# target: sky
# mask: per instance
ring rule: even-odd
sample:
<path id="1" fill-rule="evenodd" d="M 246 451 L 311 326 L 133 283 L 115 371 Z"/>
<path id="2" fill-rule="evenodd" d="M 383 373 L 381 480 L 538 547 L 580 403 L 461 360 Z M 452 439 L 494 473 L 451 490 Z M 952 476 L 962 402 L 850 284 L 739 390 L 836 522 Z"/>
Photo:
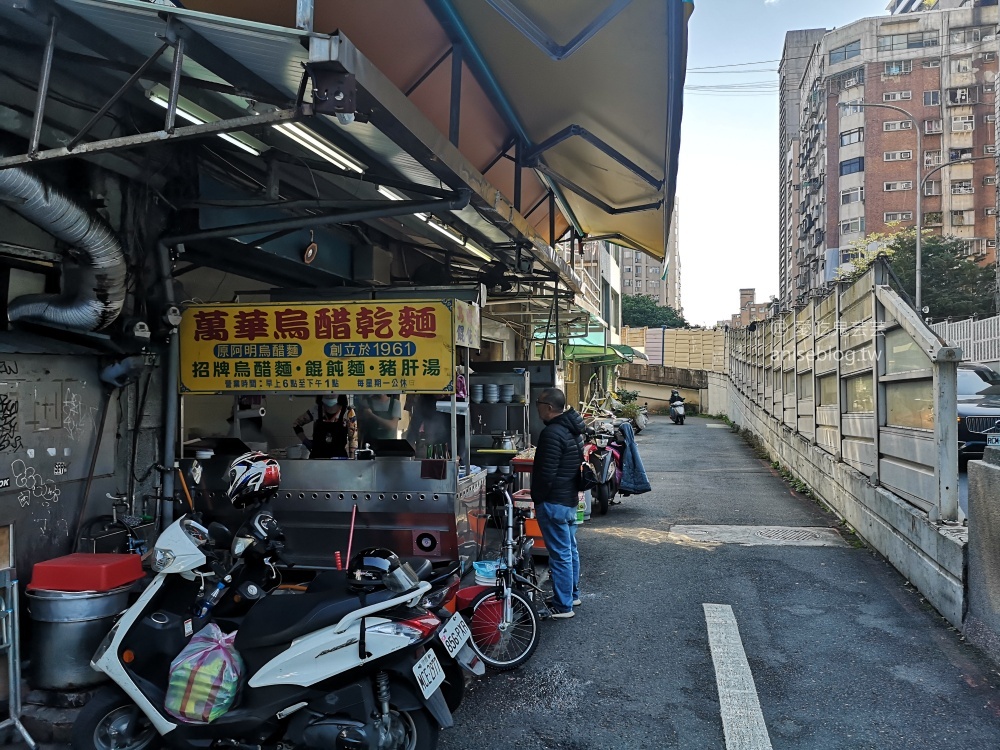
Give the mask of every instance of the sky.
<path id="1" fill-rule="evenodd" d="M 712 325 L 738 311 L 740 287 L 756 287 L 758 301 L 766 301 L 778 292 L 778 120 L 777 67 L 787 30 L 837 27 L 865 17 L 885 15 L 886 0 L 696 0 L 689 27 L 688 73 L 683 115 L 678 184 L 682 301 L 685 317 L 693 324 Z M 724 87 L 743 83 L 743 93 L 691 88 L 703 86 Z M 760 63 L 705 71 L 695 69 L 744 63 Z"/>

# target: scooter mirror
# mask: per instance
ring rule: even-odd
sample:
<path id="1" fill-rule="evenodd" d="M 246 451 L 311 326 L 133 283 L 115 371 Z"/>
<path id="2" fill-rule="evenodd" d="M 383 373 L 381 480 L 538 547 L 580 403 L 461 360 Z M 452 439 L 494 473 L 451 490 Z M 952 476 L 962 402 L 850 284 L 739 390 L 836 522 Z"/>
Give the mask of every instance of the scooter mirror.
<path id="1" fill-rule="evenodd" d="M 251 537 L 241 536 L 234 539 L 231 550 L 233 555 L 238 558 L 242 556 L 244 552 L 252 546 L 255 540 Z"/>

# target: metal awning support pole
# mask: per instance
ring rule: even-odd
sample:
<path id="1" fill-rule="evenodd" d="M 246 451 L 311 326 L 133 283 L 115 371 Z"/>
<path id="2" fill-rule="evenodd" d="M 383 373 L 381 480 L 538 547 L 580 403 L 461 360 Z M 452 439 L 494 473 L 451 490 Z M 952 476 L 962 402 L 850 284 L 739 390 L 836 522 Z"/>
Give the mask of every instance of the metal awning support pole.
<path id="1" fill-rule="evenodd" d="M 314 27 L 314 0 L 296 0 L 296 16 L 295 27 L 306 32 L 312 32 Z"/>
<path id="2" fill-rule="evenodd" d="M 164 416 L 162 502 L 162 519 L 161 530 L 173 522 L 176 451 L 178 436 L 179 402 L 179 370 L 180 362 L 179 331 L 175 329 L 169 333 L 168 354 L 166 359 Z M 174 303 L 173 280 L 171 270 L 170 247 L 161 241 L 157 248 L 161 277 L 164 285 L 165 301 L 171 307 Z"/>
<path id="3" fill-rule="evenodd" d="M 29 149 L 29 154 L 33 155 L 38 152 L 50 79 L 59 22 L 57 16 L 51 15 L 50 20 L 49 34 L 44 54 L 38 88 Z"/>
<path id="4" fill-rule="evenodd" d="M 181 79 L 183 64 L 185 42 L 182 37 L 178 37 L 174 45 L 174 56 L 167 110 L 164 129 L 168 133 L 172 134 L 174 131 Z"/>
<path id="5" fill-rule="evenodd" d="M 560 348 L 559 325 L 559 279 L 557 275 L 555 282 L 554 296 L 555 314 L 555 321 L 554 319 L 555 330 L 554 363 L 557 370 L 560 364 L 560 356 L 561 352 Z"/>
<path id="6" fill-rule="evenodd" d="M 66 145 L 67 149 L 72 150 L 125 94 L 129 91 L 170 46 L 169 42 L 164 44 L 145 61 L 115 93 L 93 116 Z"/>
<path id="7" fill-rule="evenodd" d="M 461 98 L 463 55 L 463 49 L 461 44 L 454 44 L 452 51 L 451 85 L 450 96 L 449 121 L 449 140 L 456 148 L 459 144 L 461 109 Z"/>
<path id="8" fill-rule="evenodd" d="M 549 200 L 549 246 L 555 249 L 556 240 L 555 229 L 555 211 L 556 209 L 554 193 L 550 190 L 548 194 Z"/>
<path id="9" fill-rule="evenodd" d="M 515 211 L 520 212 L 522 199 L 522 160 L 523 146 L 521 140 L 517 139 L 514 146 L 514 176 L 513 203 Z"/>

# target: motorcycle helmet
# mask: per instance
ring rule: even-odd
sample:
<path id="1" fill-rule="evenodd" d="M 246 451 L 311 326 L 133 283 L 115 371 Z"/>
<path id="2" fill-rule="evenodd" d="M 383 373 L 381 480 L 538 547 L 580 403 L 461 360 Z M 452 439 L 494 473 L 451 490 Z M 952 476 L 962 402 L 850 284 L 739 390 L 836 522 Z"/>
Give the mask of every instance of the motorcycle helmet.
<path id="1" fill-rule="evenodd" d="M 410 565 L 401 561 L 395 553 L 385 548 L 368 548 L 357 553 L 350 561 L 347 571 L 347 582 L 353 591 L 370 591 L 384 587 L 395 593 L 403 593 L 416 587 L 420 581 Z"/>
<path id="2" fill-rule="evenodd" d="M 234 507 L 242 509 L 265 501 L 277 492 L 280 486 L 280 468 L 277 461 L 263 453 L 254 451 L 246 453 L 234 460 L 230 466 L 228 474 L 229 484 L 226 495 Z"/>

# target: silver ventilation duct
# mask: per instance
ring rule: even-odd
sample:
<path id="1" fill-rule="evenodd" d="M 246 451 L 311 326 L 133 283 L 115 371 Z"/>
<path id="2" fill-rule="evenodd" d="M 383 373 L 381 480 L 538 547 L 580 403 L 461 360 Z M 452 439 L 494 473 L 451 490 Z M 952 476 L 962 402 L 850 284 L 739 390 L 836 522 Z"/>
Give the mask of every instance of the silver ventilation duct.
<path id="1" fill-rule="evenodd" d="M 5 202 L 11 210 L 74 248 L 79 257 L 80 270 L 70 278 L 63 272 L 63 294 L 34 294 L 21 296 L 11 301 L 8 307 L 8 320 L 53 324 L 79 330 L 93 331 L 107 327 L 119 316 L 125 300 L 126 267 L 124 251 L 112 228 L 98 215 L 86 210 L 60 191 L 22 168 L 0 169 L 0 202 Z"/>

